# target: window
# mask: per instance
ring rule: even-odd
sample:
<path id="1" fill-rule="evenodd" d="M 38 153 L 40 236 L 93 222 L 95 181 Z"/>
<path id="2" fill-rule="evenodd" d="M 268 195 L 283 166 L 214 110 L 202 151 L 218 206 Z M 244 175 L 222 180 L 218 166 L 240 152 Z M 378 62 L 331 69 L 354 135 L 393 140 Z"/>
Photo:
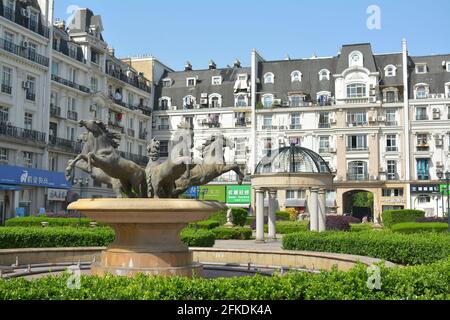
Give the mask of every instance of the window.
<path id="1" fill-rule="evenodd" d="M 7 0 L 5 5 L 4 12 L 6 18 L 10 20 L 14 19 L 15 3 L 15 1 L 13 0 Z"/>
<path id="2" fill-rule="evenodd" d="M 387 65 L 389 66 L 386 66 L 384 70 L 385 70 L 385 77 L 395 77 L 396 75 L 396 67 L 392 65 Z"/>
<path id="3" fill-rule="evenodd" d="M 9 120 L 9 109 L 5 107 L 1 106 L 0 107 L 0 122 L 3 123 L 7 123 Z"/>
<path id="4" fill-rule="evenodd" d="M 32 168 L 33 166 L 33 153 L 29 152 L 23 152 L 24 167 Z"/>
<path id="5" fill-rule="evenodd" d="M 7 162 L 9 158 L 9 150 L 5 148 L 0 148 L 0 161 L 5 162 Z"/>
<path id="6" fill-rule="evenodd" d="M 367 95 L 367 89 L 366 84 L 362 83 L 353 83 L 355 84 L 351 84 L 347 85 L 347 98 L 359 98 L 366 97 Z"/>
<path id="7" fill-rule="evenodd" d="M 29 42 L 28 43 L 28 57 L 29 59 L 34 61 L 36 60 L 37 46 L 36 44 Z"/>
<path id="8" fill-rule="evenodd" d="M 24 125 L 25 129 L 30 130 L 32 130 L 33 126 L 33 114 L 26 112 L 24 116 Z"/>
<path id="9" fill-rule="evenodd" d="M 162 157 L 168 157 L 169 153 L 169 141 L 165 140 L 161 141 L 160 142 L 160 149 L 159 156 Z"/>
<path id="10" fill-rule="evenodd" d="M 74 83 L 78 82 L 77 81 L 77 70 L 73 68 L 70 68 L 69 71 L 69 80 Z"/>
<path id="11" fill-rule="evenodd" d="M 193 109 L 195 105 L 196 101 L 195 97 L 194 97 L 190 95 L 183 98 L 183 107 L 186 109 Z"/>
<path id="12" fill-rule="evenodd" d="M 216 96 L 218 95 L 210 97 L 210 108 L 220 108 L 221 106 L 221 101 L 220 96 Z"/>
<path id="13" fill-rule="evenodd" d="M 331 126 L 330 121 L 330 117 L 328 112 L 321 112 L 319 115 L 319 128 L 330 128 Z"/>
<path id="14" fill-rule="evenodd" d="M 365 112 L 348 112 L 347 115 L 347 124 L 350 126 L 359 126 L 366 125 L 367 123 L 367 113 Z"/>
<path id="15" fill-rule="evenodd" d="M 425 85 L 418 85 L 416 88 L 416 99 L 427 99 L 428 97 L 428 87 Z"/>
<path id="16" fill-rule="evenodd" d="M 160 125 L 159 129 L 162 130 L 169 130 L 169 118 L 167 117 L 161 117 L 160 120 Z"/>
<path id="17" fill-rule="evenodd" d="M 263 156 L 265 156 L 270 157 L 272 152 L 272 138 L 266 138 L 264 141 Z"/>
<path id="18" fill-rule="evenodd" d="M 274 74 L 272 73 L 266 73 L 264 76 L 264 83 L 267 84 L 274 84 Z"/>
<path id="19" fill-rule="evenodd" d="M 398 180 L 397 163 L 397 161 L 393 160 L 388 160 L 387 163 L 387 180 L 391 180 L 390 181 L 394 180 Z"/>
<path id="20" fill-rule="evenodd" d="M 427 107 L 418 106 L 417 108 L 416 106 L 416 120 L 419 121 L 428 120 L 427 109 Z"/>
<path id="21" fill-rule="evenodd" d="M 159 110 L 160 110 L 164 111 L 169 109 L 171 106 L 171 99 L 167 97 L 163 97 L 159 99 Z"/>
<path id="22" fill-rule="evenodd" d="M 274 98 L 273 95 L 269 94 L 270 95 L 264 95 L 262 99 L 262 101 L 264 108 L 270 108 L 272 107 L 274 102 Z"/>
<path id="23" fill-rule="evenodd" d="M 292 114 L 291 117 L 291 129 L 296 130 L 300 130 L 301 128 L 301 119 L 300 114 Z"/>
<path id="24" fill-rule="evenodd" d="M 289 97 L 290 101 L 290 106 L 293 107 L 301 107 L 303 105 L 304 99 L 306 97 L 299 95 L 293 95 Z"/>
<path id="25" fill-rule="evenodd" d="M 67 127 L 66 130 L 66 136 L 68 140 L 73 141 L 75 140 L 75 128 L 71 127 Z"/>
<path id="26" fill-rule="evenodd" d="M 349 66 L 352 67 L 362 67 L 363 65 L 363 57 L 362 53 L 358 51 L 353 51 L 349 56 Z"/>
<path id="27" fill-rule="evenodd" d="M 30 29 L 36 32 L 38 27 L 39 15 L 38 13 L 31 11 L 30 10 L 29 27 Z"/>
<path id="28" fill-rule="evenodd" d="M 353 162 L 349 162 L 348 169 L 348 180 L 354 181 L 358 181 L 367 180 L 368 178 L 368 167 L 367 162 L 361 161 L 351 161 Z"/>
<path id="29" fill-rule="evenodd" d="M 12 69 L 8 67 L 4 66 L 2 69 L 2 75 L 1 92 L 4 93 L 11 94 L 12 92 Z"/>
<path id="30" fill-rule="evenodd" d="M 59 63 L 58 63 L 55 61 L 52 62 L 52 66 L 51 70 L 52 74 L 58 76 L 59 74 Z"/>
<path id="31" fill-rule="evenodd" d="M 367 149 L 367 135 L 351 135 L 347 137 L 347 150 L 350 151 L 366 151 Z"/>
<path id="32" fill-rule="evenodd" d="M 94 77 L 91 77 L 91 91 L 94 93 L 98 92 L 98 79 Z"/>
<path id="33" fill-rule="evenodd" d="M 186 85 L 187 87 L 191 87 L 196 86 L 196 78 L 194 77 L 189 77 L 191 78 L 187 78 L 186 81 Z"/>
<path id="34" fill-rule="evenodd" d="M 424 133 L 422 134 L 417 134 L 417 151 L 429 151 L 428 136 L 428 134 Z"/>
<path id="35" fill-rule="evenodd" d="M 404 193 L 404 189 L 398 188 L 394 188 L 396 189 L 383 189 L 382 192 L 382 196 L 385 197 L 403 197 Z"/>
<path id="36" fill-rule="evenodd" d="M 242 95 L 237 95 L 235 98 L 235 106 L 238 107 L 247 107 L 248 105 L 248 100 L 247 95 L 241 94 Z"/>
<path id="37" fill-rule="evenodd" d="M 301 72 L 296 70 L 291 73 L 291 82 L 301 82 L 302 80 L 302 74 Z"/>
<path id="38" fill-rule="evenodd" d="M 422 181 L 423 180 L 428 180 L 430 179 L 429 170 L 429 159 L 417 159 L 417 179 Z"/>
<path id="39" fill-rule="evenodd" d="M 391 109 L 386 109 L 386 125 L 389 126 L 395 126 L 397 125 L 396 116 L 396 109 L 389 108 Z"/>
<path id="40" fill-rule="evenodd" d="M 386 103 L 393 103 L 397 102 L 397 92 L 392 90 L 388 90 L 390 91 L 385 91 L 385 99 Z"/>
<path id="41" fill-rule="evenodd" d="M 212 78 L 212 85 L 221 85 L 222 83 L 222 77 L 220 76 L 215 76 L 213 77 Z"/>
<path id="42" fill-rule="evenodd" d="M 97 65 L 100 65 L 100 55 L 97 51 L 93 50 L 91 50 L 91 62 Z"/>
<path id="43" fill-rule="evenodd" d="M 330 151 L 330 137 L 328 136 L 321 136 L 323 137 L 319 137 L 319 153 L 329 153 Z"/>
<path id="44" fill-rule="evenodd" d="M 235 157 L 240 159 L 245 158 L 246 154 L 246 139 L 244 138 L 237 138 L 235 142 Z"/>
<path id="45" fill-rule="evenodd" d="M 287 190 L 286 193 L 286 199 L 296 199 L 296 191 L 294 190 Z"/>
<path id="46" fill-rule="evenodd" d="M 417 64 L 416 67 L 416 73 L 418 74 L 422 74 L 427 73 L 427 65 L 425 64 Z"/>
<path id="47" fill-rule="evenodd" d="M 30 101 L 35 101 L 36 99 L 36 80 L 35 78 L 31 76 L 27 76 L 27 86 L 28 86 L 26 90 L 26 99 Z"/>
<path id="48" fill-rule="evenodd" d="M 128 94 L 128 102 L 129 106 L 134 106 L 135 104 L 135 100 L 134 102 L 135 98 L 134 96 L 130 91 Z"/>
<path id="49" fill-rule="evenodd" d="M 396 152 L 398 151 L 397 140 L 397 135 L 393 134 L 388 134 L 386 137 L 386 151 L 389 152 Z"/>
<path id="50" fill-rule="evenodd" d="M 319 81 L 330 80 L 330 72 L 328 70 L 324 69 L 319 72 Z"/>
<path id="51" fill-rule="evenodd" d="M 447 62 L 446 67 L 447 72 L 450 72 L 450 62 Z"/>
<path id="52" fill-rule="evenodd" d="M 263 126 L 262 130 L 272 130 L 272 116 L 270 115 L 264 115 L 263 122 Z"/>
<path id="53" fill-rule="evenodd" d="M 317 102 L 319 105 L 320 106 L 330 106 L 331 104 L 331 93 L 327 92 L 325 93 L 318 93 L 317 98 Z"/>
<path id="54" fill-rule="evenodd" d="M 164 88 L 167 88 L 171 87 L 172 84 L 172 80 L 170 79 L 164 79 L 162 83 Z"/>
<path id="55" fill-rule="evenodd" d="M 418 202 L 421 204 L 427 204 L 431 203 L 431 197 L 428 195 L 422 195 L 418 196 Z"/>

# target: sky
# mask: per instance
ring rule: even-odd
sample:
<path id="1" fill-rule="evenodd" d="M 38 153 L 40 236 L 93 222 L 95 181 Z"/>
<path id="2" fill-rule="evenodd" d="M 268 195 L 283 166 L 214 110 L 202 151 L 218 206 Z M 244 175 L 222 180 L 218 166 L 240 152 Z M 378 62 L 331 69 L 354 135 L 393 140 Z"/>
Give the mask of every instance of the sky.
<path id="1" fill-rule="evenodd" d="M 415 0 L 316 0 L 312 1 L 292 0 L 125 0 L 55 0 L 55 18 L 68 19 L 75 7 L 89 8 L 102 17 L 104 28 L 103 36 L 119 57 L 144 55 L 153 55 L 163 63 L 176 70 L 182 69 L 186 61 L 190 61 L 195 69 L 205 69 L 212 58 L 219 68 L 231 65 L 237 57 L 246 66 L 250 65 L 251 50 L 255 48 L 267 60 L 284 59 L 287 54 L 292 58 L 308 58 L 314 55 L 321 57 L 336 55 L 343 44 L 371 42 L 374 53 L 401 52 L 401 39 L 408 39 L 410 56 L 450 53 L 450 0 L 419 1 Z"/>

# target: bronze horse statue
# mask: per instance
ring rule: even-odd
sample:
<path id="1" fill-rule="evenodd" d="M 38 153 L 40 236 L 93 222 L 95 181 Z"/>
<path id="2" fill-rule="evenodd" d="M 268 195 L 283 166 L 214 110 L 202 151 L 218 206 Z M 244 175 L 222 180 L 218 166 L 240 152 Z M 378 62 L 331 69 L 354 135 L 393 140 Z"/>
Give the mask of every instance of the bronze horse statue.
<path id="1" fill-rule="evenodd" d="M 176 188 L 172 194 L 173 197 L 177 197 L 185 192 L 192 186 L 199 186 L 207 184 L 223 174 L 228 172 L 233 171 L 237 174 L 239 179 L 238 183 L 241 185 L 245 176 L 237 164 L 227 165 L 224 158 L 224 148 L 228 147 L 233 150 L 235 144 L 220 133 L 217 133 L 210 138 L 203 146 L 203 161 L 192 168 L 188 177 L 182 177 L 175 182 Z"/>
<path id="2" fill-rule="evenodd" d="M 101 169 L 107 175 L 113 179 L 119 180 L 121 185 L 121 190 L 125 196 L 132 198 L 138 197 L 143 198 L 147 197 L 147 187 L 145 170 L 135 163 L 121 157 L 117 149 L 119 145 L 117 141 L 121 138 L 120 134 L 110 132 L 102 121 L 97 121 L 92 120 L 88 121 L 80 121 L 80 126 L 85 127 L 89 132 L 87 145 L 92 149 L 86 154 L 81 154 L 71 161 L 66 171 L 66 176 L 70 176 L 71 172 L 79 161 L 85 161 L 87 165 L 86 169 L 89 174 L 93 173 L 94 168 Z"/>

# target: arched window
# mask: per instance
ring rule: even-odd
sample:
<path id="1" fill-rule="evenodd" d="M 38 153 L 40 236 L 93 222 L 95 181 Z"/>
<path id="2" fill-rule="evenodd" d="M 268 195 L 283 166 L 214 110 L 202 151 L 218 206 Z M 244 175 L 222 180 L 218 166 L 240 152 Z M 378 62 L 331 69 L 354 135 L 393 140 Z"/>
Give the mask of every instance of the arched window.
<path id="1" fill-rule="evenodd" d="M 367 95 L 367 87 L 365 83 L 354 83 L 347 85 L 347 98 L 359 98 L 366 97 Z"/>
<path id="2" fill-rule="evenodd" d="M 428 97 L 429 92 L 429 88 L 427 84 L 420 84 L 416 85 L 416 99 L 427 99 Z"/>
<path id="3" fill-rule="evenodd" d="M 317 104 L 320 106 L 327 106 L 331 105 L 331 93 L 327 91 L 322 91 L 317 93 Z"/>
<path id="4" fill-rule="evenodd" d="M 291 95 L 293 96 L 289 96 L 290 104 L 291 107 L 301 107 L 303 105 L 304 99 L 305 97 L 301 95 Z"/>
<path id="5" fill-rule="evenodd" d="M 222 104 L 222 98 L 220 94 L 211 94 L 209 97 L 209 107 L 212 108 L 220 108 Z"/>
<path id="6" fill-rule="evenodd" d="M 291 73 L 291 82 L 301 82 L 302 80 L 302 73 L 300 71 L 296 70 Z"/>
<path id="7" fill-rule="evenodd" d="M 268 108 L 272 107 L 274 102 L 274 98 L 272 94 L 267 94 L 263 96 L 262 99 L 263 106 L 266 108 Z"/>
<path id="8" fill-rule="evenodd" d="M 350 53 L 349 58 L 349 66 L 352 67 L 356 67 L 354 66 L 361 67 L 363 66 L 363 57 L 362 53 L 358 51 L 353 51 L 355 52 Z"/>
<path id="9" fill-rule="evenodd" d="M 385 70 L 385 77 L 395 77 L 396 75 L 396 67 L 392 65 L 387 65 L 389 66 L 386 66 L 384 70 Z"/>
<path id="10" fill-rule="evenodd" d="M 367 180 L 368 176 L 368 172 L 367 168 L 368 168 L 367 162 L 363 161 L 350 161 L 348 165 L 348 180 L 353 181 L 358 180 L 356 181 Z"/>
<path id="11" fill-rule="evenodd" d="M 183 97 L 183 107 L 186 109 L 193 109 L 196 103 L 196 98 L 194 96 L 190 95 Z"/>
<path id="12" fill-rule="evenodd" d="M 235 96 L 235 106 L 238 107 L 247 107 L 248 105 L 248 98 L 246 94 L 240 94 Z"/>
<path id="13" fill-rule="evenodd" d="M 319 81 L 330 80 L 330 71 L 326 69 L 324 69 L 319 72 Z"/>
<path id="14" fill-rule="evenodd" d="M 171 98 L 167 97 L 161 97 L 159 100 L 159 110 L 168 110 L 171 106 Z"/>
<path id="15" fill-rule="evenodd" d="M 264 76 L 264 83 L 267 84 L 274 84 L 274 74 L 272 73 L 266 73 Z"/>

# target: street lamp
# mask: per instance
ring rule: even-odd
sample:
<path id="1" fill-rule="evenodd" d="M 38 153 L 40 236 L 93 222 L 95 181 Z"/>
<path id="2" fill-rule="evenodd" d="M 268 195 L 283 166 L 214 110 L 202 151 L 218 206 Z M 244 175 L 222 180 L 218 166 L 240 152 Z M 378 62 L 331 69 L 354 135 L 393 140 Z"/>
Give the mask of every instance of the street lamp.
<path id="1" fill-rule="evenodd" d="M 438 172 L 438 177 L 440 180 L 445 182 L 445 188 L 440 187 L 444 190 L 442 192 L 443 194 L 442 199 L 444 199 L 444 192 L 448 193 L 447 194 L 447 216 L 449 224 L 449 230 L 448 230 L 450 233 L 450 187 L 449 189 L 450 183 L 450 171 L 446 170 L 445 174 L 441 171 L 442 172 Z M 444 211 L 444 217 L 445 215 L 445 209 Z"/>

